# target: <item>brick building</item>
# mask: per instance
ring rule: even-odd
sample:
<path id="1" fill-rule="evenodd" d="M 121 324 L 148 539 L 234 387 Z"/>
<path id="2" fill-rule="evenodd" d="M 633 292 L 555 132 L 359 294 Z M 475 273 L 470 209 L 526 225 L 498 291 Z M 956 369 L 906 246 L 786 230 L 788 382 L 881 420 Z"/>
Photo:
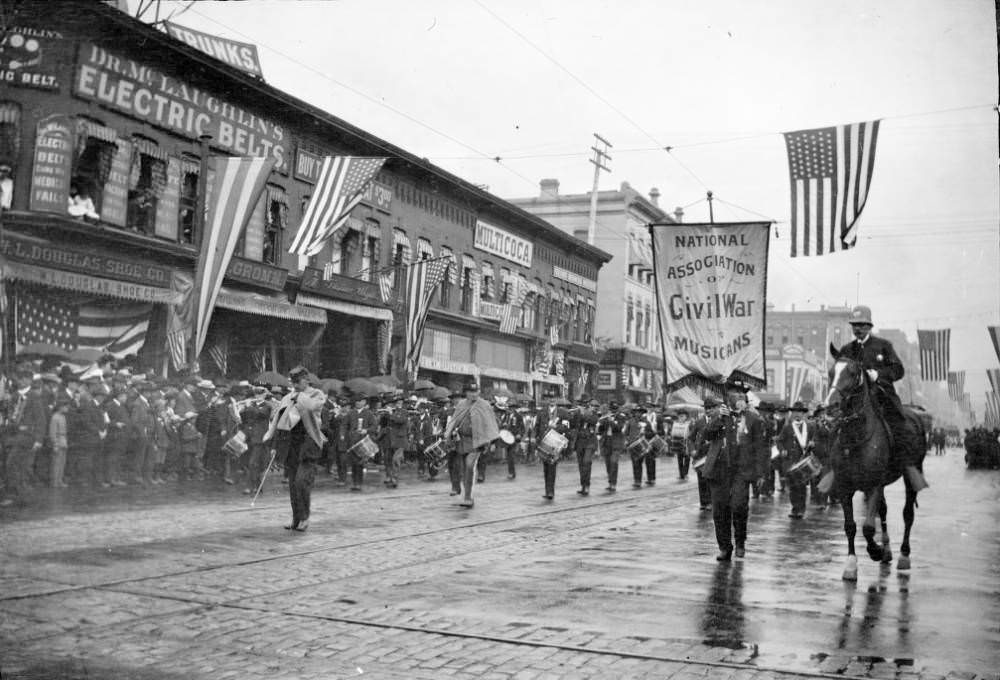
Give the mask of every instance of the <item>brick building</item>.
<path id="1" fill-rule="evenodd" d="M 218 364 L 207 351 L 199 360 L 204 370 L 241 378 L 263 366 L 281 371 L 302 360 L 323 376 L 348 377 L 400 371 L 404 311 L 399 274 L 394 294 L 384 302 L 374 274 L 417 258 L 448 257 L 450 268 L 431 306 L 421 373 L 454 387 L 467 375 L 483 379 L 487 386 L 540 394 L 564 394 L 568 388 L 566 349 L 576 343 L 590 345 L 594 318 L 597 272 L 611 256 L 420 158 L 285 93 L 101 2 L 40 1 L 19 3 L 11 21 L 0 70 L 6 85 L 0 93 L 0 161 L 12 168 L 12 181 L 4 184 L 4 247 L 10 303 L 7 351 L 24 338 L 18 303 L 37 297 L 57 298 L 69 310 L 112 301 L 134 303 L 147 322 L 139 363 L 160 373 L 170 365 L 165 347 L 167 309 L 190 282 L 201 238 L 194 219 L 200 169 L 200 136 L 209 135 L 213 154 L 273 156 L 277 163 L 229 267 L 208 332 L 206 348 L 223 348 L 228 361 Z M 387 156 L 388 160 L 360 206 L 322 252 L 306 260 L 286 252 L 310 197 L 323 155 Z M 497 316 L 521 281 L 530 294 L 513 333 L 499 333 Z M 562 347 L 546 343 L 554 324 Z"/>

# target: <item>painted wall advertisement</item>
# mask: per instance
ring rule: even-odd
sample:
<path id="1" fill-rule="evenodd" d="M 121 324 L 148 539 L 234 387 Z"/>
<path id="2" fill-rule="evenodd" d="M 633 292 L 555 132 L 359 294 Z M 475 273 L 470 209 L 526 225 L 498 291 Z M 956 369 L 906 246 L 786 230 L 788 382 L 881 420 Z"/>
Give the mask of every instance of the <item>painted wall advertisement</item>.
<path id="1" fill-rule="evenodd" d="M 158 70 L 146 64 L 89 43 L 82 43 L 72 89 L 76 95 L 151 124 L 196 140 L 203 135 L 212 135 L 212 145 L 241 156 L 274 157 L 278 171 L 288 172 L 291 155 L 289 134 L 281 124 Z"/>
<path id="2" fill-rule="evenodd" d="M 765 383 L 764 335 L 766 303 L 766 282 L 770 223 L 732 223 L 728 224 L 686 224 L 651 227 L 666 380 L 670 389 L 692 382 L 702 381 L 716 384 L 733 378 L 761 388 Z"/>
<path id="3" fill-rule="evenodd" d="M 8 27 L 0 44 L 0 83 L 7 85 L 46 90 L 58 90 L 60 86 L 58 72 L 60 47 L 63 42 L 63 35 L 58 31 L 16 25 Z"/>
<path id="4" fill-rule="evenodd" d="M 70 189 L 72 158 L 74 143 L 74 128 L 69 117 L 61 114 L 54 114 L 39 121 L 37 128 L 29 205 L 31 210 L 64 214 L 67 212 L 67 203 Z"/>
<path id="5" fill-rule="evenodd" d="M 475 232 L 474 246 L 478 249 L 498 256 L 521 265 L 530 269 L 533 253 L 533 244 L 527 240 L 516 236 L 502 229 L 481 221 L 477 221 Z"/>
<path id="6" fill-rule="evenodd" d="M 164 26 L 170 35 L 207 54 L 245 72 L 257 77 L 263 76 L 256 45 L 241 42 L 191 29 L 171 22 L 164 22 Z"/>

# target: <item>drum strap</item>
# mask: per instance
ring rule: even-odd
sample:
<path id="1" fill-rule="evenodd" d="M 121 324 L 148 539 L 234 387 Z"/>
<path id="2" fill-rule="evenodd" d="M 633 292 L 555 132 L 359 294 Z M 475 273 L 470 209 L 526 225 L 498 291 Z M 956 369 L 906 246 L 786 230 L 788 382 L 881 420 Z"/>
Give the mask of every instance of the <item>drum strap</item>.
<path id="1" fill-rule="evenodd" d="M 803 451 L 805 451 L 808 439 L 807 425 L 806 421 L 798 422 L 793 421 L 792 426 L 797 441 Z"/>

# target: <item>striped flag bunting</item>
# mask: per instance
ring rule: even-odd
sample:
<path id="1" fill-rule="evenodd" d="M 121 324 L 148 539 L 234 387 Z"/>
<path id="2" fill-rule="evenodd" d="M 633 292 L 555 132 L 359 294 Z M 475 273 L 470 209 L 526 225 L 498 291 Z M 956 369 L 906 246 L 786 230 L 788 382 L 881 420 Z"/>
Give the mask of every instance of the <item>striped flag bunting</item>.
<path id="1" fill-rule="evenodd" d="M 791 256 L 819 256 L 855 247 L 857 238 L 857 221 L 865 205 L 873 173 L 879 120 L 838 126 L 804 130 L 784 133 L 789 165 L 791 189 Z"/>
<path id="2" fill-rule="evenodd" d="M 995 392 L 986 392 L 984 423 L 988 428 L 996 428 L 1000 427 L 1000 396 Z"/>
<path id="3" fill-rule="evenodd" d="M 987 329 L 989 335 L 997 357 L 1000 361 L 1000 326 L 988 326 Z"/>
<path id="4" fill-rule="evenodd" d="M 958 400 L 960 396 L 965 390 L 965 371 L 959 371 L 957 372 L 949 372 L 947 376 L 949 397 L 954 401 Z"/>
<path id="5" fill-rule="evenodd" d="M 167 332 L 167 348 L 174 370 L 178 371 L 182 369 L 185 365 L 187 334 L 184 328 Z"/>
<path id="6" fill-rule="evenodd" d="M 395 276 L 395 269 L 378 275 L 378 281 L 381 300 L 384 303 L 389 303 L 392 298 Z"/>
<path id="7" fill-rule="evenodd" d="M 987 373 L 988 380 L 992 390 L 1000 396 L 1000 369 L 987 369 L 986 373 Z"/>
<path id="8" fill-rule="evenodd" d="M 511 296 L 510 302 L 504 306 L 501 315 L 499 331 L 506 334 L 515 334 L 524 304 L 530 290 L 520 279 L 515 279 L 513 286 L 514 290 Z"/>
<path id="9" fill-rule="evenodd" d="M 950 358 L 950 329 L 941 329 L 937 330 L 917 330 L 920 355 L 922 380 L 932 382 L 945 381 L 949 370 Z"/>
<path id="10" fill-rule="evenodd" d="M 229 336 L 220 336 L 208 349 L 209 354 L 220 370 L 223 376 L 228 374 Z"/>
<path id="11" fill-rule="evenodd" d="M 127 303 L 117 300 L 90 301 L 74 304 L 71 298 L 46 291 L 44 295 L 22 289 L 17 292 L 15 339 L 18 351 L 26 345 L 37 343 L 49 343 L 70 351 L 78 349 L 93 349 L 113 355 L 118 359 L 137 353 L 144 345 L 153 307 L 151 303 Z"/>
<path id="12" fill-rule="evenodd" d="M 266 363 L 267 351 L 263 348 L 262 348 L 251 351 L 250 358 L 252 369 L 257 373 L 262 373 L 267 370 Z"/>
<path id="13" fill-rule="evenodd" d="M 419 359 L 422 349 L 426 317 L 434 291 L 440 283 L 447 265 L 447 259 L 440 258 L 414 262 L 407 267 L 406 292 L 407 303 L 405 333 L 406 359 L 406 370 L 412 381 L 416 377 Z"/>
<path id="14" fill-rule="evenodd" d="M 267 179 L 276 161 L 272 158 L 211 156 L 208 160 L 210 174 L 214 169 L 214 176 L 206 195 L 206 219 L 196 271 L 195 284 L 195 357 L 199 356 L 203 348 L 217 297 L 236 244 L 259 200 Z"/>
<path id="15" fill-rule="evenodd" d="M 805 383 L 807 372 L 805 367 L 795 366 L 791 366 L 788 375 L 786 378 L 788 389 L 787 393 L 788 405 L 790 406 L 801 399 L 802 389 Z"/>
<path id="16" fill-rule="evenodd" d="M 289 249 L 289 253 L 311 256 L 319 252 L 328 238 L 344 224 L 355 206 L 361 201 L 366 188 L 387 159 L 380 157 L 327 156 L 323 158 L 317 181 L 298 230 Z"/>
<path id="17" fill-rule="evenodd" d="M 553 346 L 559 343 L 559 330 L 558 323 L 553 319 L 549 328 L 549 343 Z"/>

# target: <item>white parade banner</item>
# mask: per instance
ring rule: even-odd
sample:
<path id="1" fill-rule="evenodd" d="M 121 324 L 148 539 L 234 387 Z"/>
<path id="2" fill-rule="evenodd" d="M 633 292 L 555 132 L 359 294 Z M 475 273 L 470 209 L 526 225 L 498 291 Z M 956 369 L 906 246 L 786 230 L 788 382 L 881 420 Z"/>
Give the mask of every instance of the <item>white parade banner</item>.
<path id="1" fill-rule="evenodd" d="M 741 381 L 758 388 L 766 384 L 764 341 L 767 267 L 770 223 L 728 223 L 724 224 L 676 224 L 650 225 L 666 388 L 671 389 L 694 383 L 717 385 L 726 381 Z"/>

